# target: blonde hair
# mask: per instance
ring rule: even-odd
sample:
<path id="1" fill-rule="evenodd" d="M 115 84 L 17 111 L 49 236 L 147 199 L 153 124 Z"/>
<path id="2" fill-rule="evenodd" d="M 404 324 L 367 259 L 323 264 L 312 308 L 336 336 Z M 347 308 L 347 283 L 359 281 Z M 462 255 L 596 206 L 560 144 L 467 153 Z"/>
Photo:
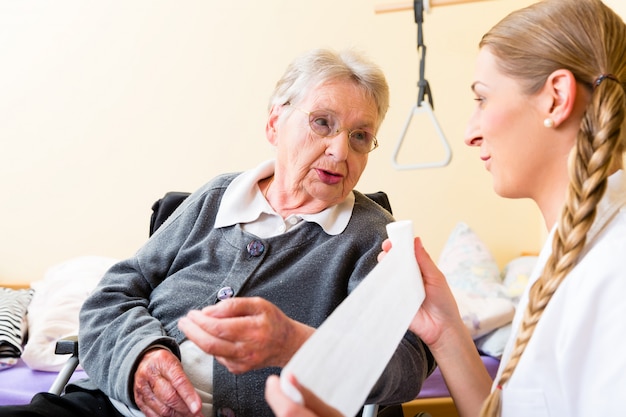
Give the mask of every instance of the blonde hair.
<path id="1" fill-rule="evenodd" d="M 587 234 L 596 216 L 597 206 L 605 191 L 608 177 L 616 168 L 623 166 L 623 153 L 626 148 L 626 142 L 623 131 L 626 101 L 624 80 L 626 82 L 626 27 L 620 17 L 599 0 L 545 0 L 508 15 L 481 39 L 480 47 L 487 46 L 494 55 L 500 71 L 518 81 L 527 94 L 538 92 L 552 72 L 559 69 L 566 69 L 572 72 L 577 82 L 588 87 L 592 94 L 582 119 L 579 131 L 568 161 L 569 183 L 565 204 L 560 215 L 552 244 L 552 252 L 540 277 L 530 288 L 529 298 L 510 358 L 503 368 L 495 389 L 487 399 L 480 416 L 499 416 L 501 409 L 501 387 L 509 381 L 549 301 L 561 283 L 578 262 L 587 240 Z"/>
<path id="2" fill-rule="evenodd" d="M 269 107 L 290 103 L 294 104 L 301 100 L 311 89 L 330 81 L 347 79 L 351 80 L 358 84 L 376 103 L 378 116 L 378 127 L 382 122 L 389 107 L 389 88 L 384 74 L 380 67 L 371 61 L 362 53 L 354 49 L 346 49 L 339 52 L 321 48 L 311 50 L 298 57 L 289 65 L 281 78 L 277 83 L 275 89 L 270 98 Z"/>

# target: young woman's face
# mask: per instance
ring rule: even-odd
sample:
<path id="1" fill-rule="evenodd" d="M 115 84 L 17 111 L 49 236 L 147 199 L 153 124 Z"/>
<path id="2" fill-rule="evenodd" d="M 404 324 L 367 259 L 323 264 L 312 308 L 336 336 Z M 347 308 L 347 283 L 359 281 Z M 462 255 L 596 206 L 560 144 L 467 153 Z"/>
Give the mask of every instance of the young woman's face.
<path id="1" fill-rule="evenodd" d="M 554 167 L 553 155 L 550 151 L 549 135 L 551 130 L 542 125 L 545 117 L 540 110 L 539 94 L 530 96 L 522 91 L 517 81 L 501 73 L 497 67 L 495 58 L 487 48 L 482 48 L 478 56 L 475 81 L 472 86 L 477 102 L 476 107 L 467 127 L 465 142 L 468 146 L 480 147 L 480 157 L 484 162 L 486 169 L 492 174 L 495 192 L 504 197 L 515 198 L 535 197 L 547 183 L 545 179 Z"/>

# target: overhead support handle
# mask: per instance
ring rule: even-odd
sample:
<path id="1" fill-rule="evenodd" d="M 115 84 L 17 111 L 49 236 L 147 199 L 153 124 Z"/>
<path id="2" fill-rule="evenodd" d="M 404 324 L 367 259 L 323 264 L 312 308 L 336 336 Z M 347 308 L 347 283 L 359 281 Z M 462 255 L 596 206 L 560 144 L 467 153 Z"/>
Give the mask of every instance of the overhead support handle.
<path id="1" fill-rule="evenodd" d="M 417 46 L 418 52 L 421 52 L 419 66 L 418 95 L 416 103 L 411 109 L 403 130 L 396 144 L 392 157 L 392 163 L 393 167 L 399 170 L 405 170 L 420 169 L 444 167 L 449 164 L 452 154 L 451 148 L 434 114 L 434 108 L 433 99 L 429 83 L 425 77 L 426 49 L 423 39 L 423 21 L 425 8 L 425 4 L 429 0 L 414 0 L 413 6 L 416 25 L 417 23 Z M 398 161 L 398 155 L 409 130 L 412 121 L 418 114 L 423 114 L 427 115 L 434 128 L 438 138 L 442 144 L 445 152 L 444 158 L 439 161 L 410 164 L 400 164 Z"/>
<path id="2" fill-rule="evenodd" d="M 423 101 L 419 106 L 415 105 L 411 110 L 406 121 L 402 132 L 393 152 L 392 159 L 392 164 L 395 169 L 400 170 L 409 170 L 433 168 L 445 167 L 450 163 L 452 156 L 452 150 L 435 116 L 432 108 L 428 101 Z M 438 138 L 442 145 L 444 150 L 444 157 L 439 161 L 410 164 L 402 164 L 398 162 L 398 154 L 406 136 L 412 121 L 421 114 L 427 115 L 435 130 Z"/>

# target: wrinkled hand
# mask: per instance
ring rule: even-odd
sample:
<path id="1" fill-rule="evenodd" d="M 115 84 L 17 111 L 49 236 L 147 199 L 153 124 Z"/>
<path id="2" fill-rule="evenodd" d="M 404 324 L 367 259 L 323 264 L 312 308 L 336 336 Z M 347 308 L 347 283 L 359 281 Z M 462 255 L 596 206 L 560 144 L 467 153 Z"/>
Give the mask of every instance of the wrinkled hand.
<path id="1" fill-rule="evenodd" d="M 212 355 L 231 372 L 239 373 L 270 366 L 284 366 L 309 336 L 313 333 L 314 329 L 289 318 L 277 307 L 268 301 L 258 297 L 240 298 L 235 297 L 205 308 L 200 311 L 191 311 L 184 317 L 179 320 L 178 326 L 186 336 L 205 352 Z"/>
<path id="2" fill-rule="evenodd" d="M 308 390 L 300 385 L 292 375 L 287 375 L 293 386 L 302 394 L 304 401 L 303 405 L 295 402 L 284 394 L 280 386 L 280 378 L 274 374 L 267 379 L 266 384 L 265 396 L 266 400 L 277 417 L 343 417 L 341 413 L 322 401 L 316 396 Z"/>
<path id="3" fill-rule="evenodd" d="M 431 347 L 439 341 L 443 332 L 449 329 L 452 323 L 463 325 L 461 320 L 456 302 L 444 275 L 433 261 L 424 248 L 420 239 L 416 237 L 414 241 L 414 251 L 422 276 L 425 292 L 425 300 L 408 328 L 427 344 Z M 382 245 L 383 251 L 378 256 L 379 263 L 391 248 L 391 242 L 388 238 Z"/>
<path id="4" fill-rule="evenodd" d="M 162 416 L 171 417 L 192 417 L 201 416 L 201 399 L 184 372 L 181 364 L 177 357 L 167 349 L 156 348 L 145 353 L 139 364 L 135 373 L 133 386 L 135 401 L 140 410 L 148 417 L 158 417 Z"/>

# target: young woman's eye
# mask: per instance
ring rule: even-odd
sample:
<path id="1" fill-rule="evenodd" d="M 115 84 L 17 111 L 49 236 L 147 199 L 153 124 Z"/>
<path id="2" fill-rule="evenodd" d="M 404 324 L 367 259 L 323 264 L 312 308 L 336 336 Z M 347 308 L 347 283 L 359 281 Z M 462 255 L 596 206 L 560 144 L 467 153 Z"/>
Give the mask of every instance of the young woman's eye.
<path id="1" fill-rule="evenodd" d="M 482 106 L 484 104 L 485 100 L 485 98 L 483 97 L 478 97 L 474 98 L 474 101 L 476 101 L 478 106 Z"/>

